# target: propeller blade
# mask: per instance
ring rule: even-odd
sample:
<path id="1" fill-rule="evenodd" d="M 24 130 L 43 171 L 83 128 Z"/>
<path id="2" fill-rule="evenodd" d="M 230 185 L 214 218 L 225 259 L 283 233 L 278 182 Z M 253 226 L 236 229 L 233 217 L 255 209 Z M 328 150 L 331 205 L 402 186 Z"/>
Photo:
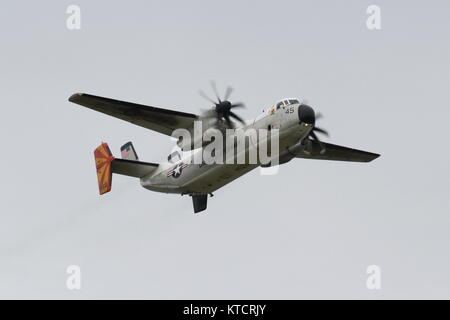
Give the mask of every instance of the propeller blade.
<path id="1" fill-rule="evenodd" d="M 237 108 L 244 107 L 245 109 L 245 105 L 242 103 L 235 103 L 237 104 L 233 104 L 232 103 L 231 108 Z"/>
<path id="2" fill-rule="evenodd" d="M 318 112 L 317 112 L 315 116 L 315 118 L 316 120 L 322 118 L 323 118 L 323 117 L 322 113 Z"/>
<path id="3" fill-rule="evenodd" d="M 243 124 L 245 124 L 245 121 L 240 117 L 231 111 L 229 112 L 229 116 L 230 116 L 235 119 L 239 121 Z"/>
<path id="4" fill-rule="evenodd" d="M 322 155 L 325 151 L 326 150 L 324 145 L 317 136 L 312 129 L 310 132 L 310 135 L 319 145 L 321 149 L 320 152 Z"/>
<path id="5" fill-rule="evenodd" d="M 319 132 L 327 136 L 329 136 L 329 133 L 325 130 L 321 128 L 317 127 L 315 127 L 311 130 L 318 132 Z"/>
<path id="6" fill-rule="evenodd" d="M 217 113 L 214 109 L 210 109 L 204 110 L 206 109 L 201 109 L 201 117 L 204 118 L 217 118 Z"/>
<path id="7" fill-rule="evenodd" d="M 320 142 L 320 140 L 316 134 L 315 135 L 314 131 L 310 131 L 310 134 L 309 134 L 312 138 L 318 142 Z"/>
<path id="8" fill-rule="evenodd" d="M 217 88 L 215 81 L 211 81 L 211 86 L 213 90 L 214 94 L 215 94 L 218 101 L 220 103 L 222 102 L 219 96 Z"/>
<path id="9" fill-rule="evenodd" d="M 224 117 L 226 123 L 228 127 L 232 128 L 233 126 L 233 125 L 228 114 L 227 113 Z"/>
<path id="10" fill-rule="evenodd" d="M 224 97 L 224 101 L 227 101 L 229 98 L 232 92 L 233 92 L 233 88 L 230 86 L 228 86 L 225 93 Z"/>
<path id="11" fill-rule="evenodd" d="M 204 111 L 202 114 L 202 118 L 216 118 L 216 126 L 223 126 L 225 122 L 228 127 L 234 127 L 234 122 L 230 119 L 232 118 L 244 124 L 246 123 L 241 117 L 234 113 L 230 111 L 232 108 L 236 108 L 245 107 L 243 103 L 237 103 L 233 104 L 228 100 L 231 95 L 234 89 L 230 86 L 227 87 L 225 93 L 223 101 L 220 97 L 215 81 L 211 80 L 210 83 L 215 96 L 217 98 L 218 102 L 217 102 L 212 99 L 206 94 L 201 90 L 199 92 L 202 97 L 208 101 L 214 104 L 215 107 L 208 111 Z"/>
<path id="12" fill-rule="evenodd" d="M 201 90 L 199 92 L 200 96 L 207 100 L 215 105 L 218 102 L 216 102 L 210 98 Z"/>

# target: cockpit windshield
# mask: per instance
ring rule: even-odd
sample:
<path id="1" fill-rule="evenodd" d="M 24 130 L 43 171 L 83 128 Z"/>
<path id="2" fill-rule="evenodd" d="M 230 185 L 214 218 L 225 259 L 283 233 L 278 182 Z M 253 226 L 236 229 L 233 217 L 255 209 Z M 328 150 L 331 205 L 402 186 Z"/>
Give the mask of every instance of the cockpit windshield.
<path id="1" fill-rule="evenodd" d="M 299 100 L 295 99 L 286 99 L 281 101 L 276 104 L 276 109 L 279 109 L 280 107 L 287 106 L 295 104 L 299 104 L 300 103 Z"/>
<path id="2" fill-rule="evenodd" d="M 275 113 L 277 109 L 283 108 L 286 106 L 288 106 L 296 104 L 300 104 L 300 102 L 298 99 L 294 98 L 291 99 L 289 98 L 283 100 L 278 102 L 268 109 L 268 110 L 262 112 L 265 113 L 266 113 L 270 115 Z"/>

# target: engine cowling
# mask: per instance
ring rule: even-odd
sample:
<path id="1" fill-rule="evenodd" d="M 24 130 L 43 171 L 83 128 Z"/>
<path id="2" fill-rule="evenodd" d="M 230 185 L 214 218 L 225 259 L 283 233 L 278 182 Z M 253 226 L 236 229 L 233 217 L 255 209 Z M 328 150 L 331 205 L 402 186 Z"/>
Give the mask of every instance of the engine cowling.
<path id="1" fill-rule="evenodd" d="M 274 161 L 271 161 L 267 164 L 261 166 L 263 167 L 270 167 L 272 166 L 286 163 L 290 161 L 297 156 L 299 152 L 305 150 L 305 144 L 308 143 L 304 140 L 301 140 L 294 145 L 286 149 L 279 154 L 278 162 Z"/>
<path id="2" fill-rule="evenodd" d="M 212 136 L 216 134 L 221 134 L 220 130 L 214 127 L 210 127 L 203 131 L 201 128 L 194 128 L 193 130 L 189 130 L 189 137 L 182 135 L 179 136 L 177 142 L 177 146 L 181 148 L 182 151 L 187 151 L 194 150 L 199 148 L 204 147 L 212 142 L 206 138 Z"/>

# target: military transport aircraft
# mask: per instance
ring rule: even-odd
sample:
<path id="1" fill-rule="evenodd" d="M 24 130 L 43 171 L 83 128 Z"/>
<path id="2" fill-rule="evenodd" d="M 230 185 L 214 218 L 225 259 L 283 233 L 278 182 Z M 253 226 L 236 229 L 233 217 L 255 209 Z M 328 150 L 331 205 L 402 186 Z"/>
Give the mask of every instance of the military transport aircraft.
<path id="1" fill-rule="evenodd" d="M 208 145 L 203 142 L 197 144 L 180 139 L 176 142 L 180 149 L 170 154 L 166 162 L 154 163 L 140 161 L 132 143 L 128 142 L 121 147 L 121 158 L 114 157 L 106 143 L 102 143 L 94 151 L 100 195 L 111 191 L 113 173 L 139 178 L 142 187 L 154 191 L 192 196 L 195 214 L 206 209 L 208 195 L 232 181 L 259 166 L 268 167 L 274 164 L 283 164 L 295 158 L 365 162 L 369 162 L 377 158 L 379 154 L 354 149 L 323 142 L 317 137 L 316 133 L 328 134 L 325 130 L 316 126 L 316 121 L 320 116 L 308 105 L 295 98 L 282 99 L 254 119 L 245 121 L 231 110 L 244 106 L 240 103 L 233 104 L 228 100 L 232 90 L 229 86 L 221 100 L 214 84 L 213 88 L 217 101 L 213 100 L 201 91 L 200 94 L 214 104 L 213 108 L 199 115 L 137 104 L 83 93 L 72 94 L 69 101 L 157 132 L 171 136 L 176 129 L 185 129 L 193 133 L 195 121 L 201 121 L 203 133 L 211 129 L 232 133 L 239 129 L 278 129 L 278 157 L 276 162 L 260 163 L 246 163 L 218 164 L 192 163 L 193 153 L 200 152 Z M 248 155 L 250 146 L 246 144 L 244 151 Z M 237 156 L 233 149 L 233 158 Z"/>

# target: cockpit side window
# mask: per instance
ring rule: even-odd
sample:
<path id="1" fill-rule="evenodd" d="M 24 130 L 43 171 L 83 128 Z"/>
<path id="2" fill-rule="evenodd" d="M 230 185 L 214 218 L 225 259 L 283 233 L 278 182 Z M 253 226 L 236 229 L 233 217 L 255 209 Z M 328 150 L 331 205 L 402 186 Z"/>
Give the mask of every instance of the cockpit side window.
<path id="1" fill-rule="evenodd" d="M 279 102 L 276 106 L 276 109 L 278 109 L 283 106 L 283 102 Z"/>
<path id="2" fill-rule="evenodd" d="M 300 102 L 298 100 L 294 99 L 290 99 L 289 102 L 291 104 L 297 104 Z"/>

